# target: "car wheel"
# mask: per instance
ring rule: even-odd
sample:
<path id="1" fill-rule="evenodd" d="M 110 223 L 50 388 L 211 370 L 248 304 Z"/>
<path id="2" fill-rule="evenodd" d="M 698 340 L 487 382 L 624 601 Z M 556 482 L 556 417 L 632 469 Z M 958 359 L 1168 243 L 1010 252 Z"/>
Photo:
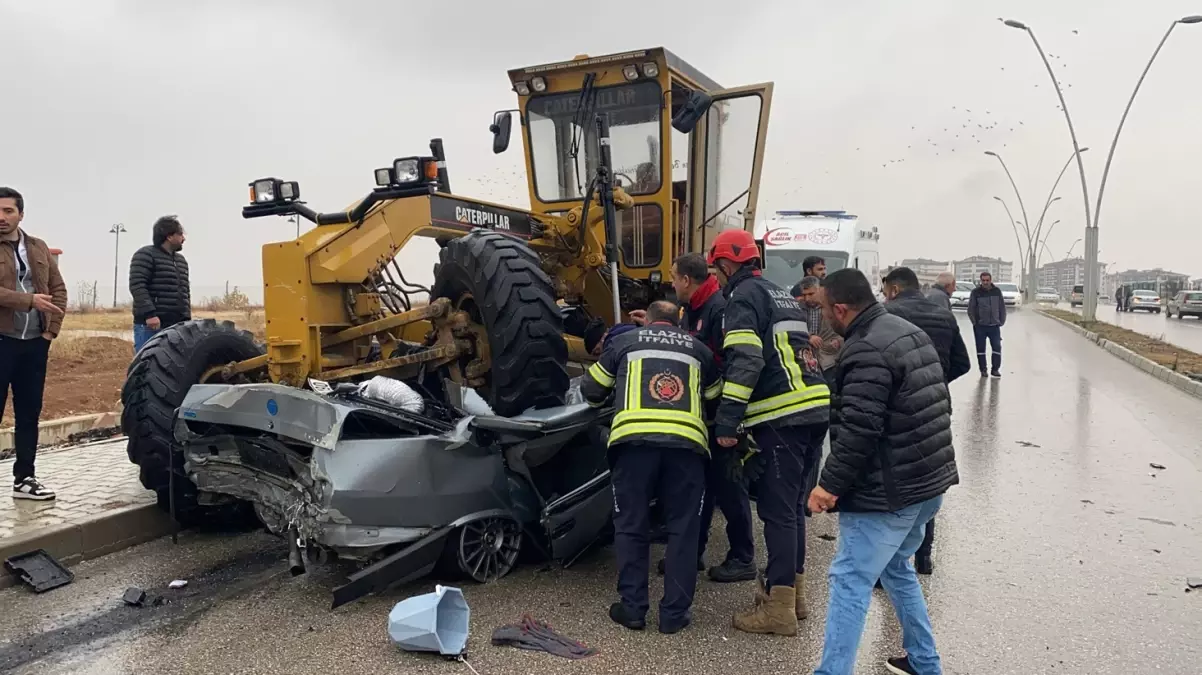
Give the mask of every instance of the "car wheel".
<path id="1" fill-rule="evenodd" d="M 448 544 L 458 570 L 477 583 L 488 583 L 506 576 L 514 567 L 521 551 L 523 535 L 520 525 L 512 519 L 501 517 L 490 517 L 465 524 L 452 536 Z"/>
<path id="2" fill-rule="evenodd" d="M 148 489 L 156 492 L 159 506 L 168 511 L 172 484 L 174 488 L 176 519 L 184 525 L 233 525 L 254 521 L 246 503 L 216 506 L 198 505 L 198 491 L 185 473 L 182 452 L 175 443 L 173 431 L 176 411 L 192 385 L 198 384 L 211 368 L 260 356 L 263 352 L 249 331 L 237 329 L 232 322 L 205 319 L 184 322 L 159 331 L 147 341 L 131 362 L 121 393 L 121 429 L 127 437 L 127 454 L 131 462 L 140 466 L 140 482 Z M 174 469 L 175 479 L 170 481 L 170 469 Z"/>

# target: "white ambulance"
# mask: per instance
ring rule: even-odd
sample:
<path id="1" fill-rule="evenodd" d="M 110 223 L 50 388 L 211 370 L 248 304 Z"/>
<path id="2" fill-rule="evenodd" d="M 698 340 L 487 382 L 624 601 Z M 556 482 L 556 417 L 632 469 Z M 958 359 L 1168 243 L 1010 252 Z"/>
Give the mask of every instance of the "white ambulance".
<path id="1" fill-rule="evenodd" d="M 881 295 L 881 279 L 878 227 L 860 224 L 857 216 L 841 211 L 778 211 L 772 216 L 756 224 L 754 236 L 764 249 L 764 275 L 778 285 L 787 290 L 793 288 L 803 277 L 802 263 L 808 256 L 818 256 L 824 259 L 827 273 L 850 267 L 858 269 L 865 274 L 877 295 Z"/>

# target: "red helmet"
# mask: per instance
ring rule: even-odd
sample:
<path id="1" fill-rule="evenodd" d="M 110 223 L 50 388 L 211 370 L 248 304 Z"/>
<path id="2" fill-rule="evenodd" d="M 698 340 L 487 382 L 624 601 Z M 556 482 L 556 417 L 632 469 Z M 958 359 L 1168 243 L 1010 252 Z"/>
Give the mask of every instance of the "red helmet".
<path id="1" fill-rule="evenodd" d="M 745 230 L 732 228 L 721 231 L 715 238 L 708 255 L 708 264 L 713 265 L 718 259 L 726 259 L 738 263 L 744 263 L 760 257 L 760 252 L 752 234 Z"/>

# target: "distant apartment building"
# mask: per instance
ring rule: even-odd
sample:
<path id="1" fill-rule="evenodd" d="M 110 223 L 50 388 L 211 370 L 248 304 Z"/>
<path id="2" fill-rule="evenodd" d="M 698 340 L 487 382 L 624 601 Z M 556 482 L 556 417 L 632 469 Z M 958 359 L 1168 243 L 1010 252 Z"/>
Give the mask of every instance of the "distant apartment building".
<path id="1" fill-rule="evenodd" d="M 980 274 L 987 272 L 992 276 L 994 282 L 1008 283 L 1013 281 L 1013 263 L 1001 259 L 983 256 L 974 256 L 953 262 L 956 281 L 970 282 L 974 283 L 979 281 Z"/>
<path id="2" fill-rule="evenodd" d="M 1075 257 L 1046 264 L 1037 269 L 1038 288 L 1054 288 L 1063 298 L 1067 298 L 1075 285 L 1083 285 L 1085 281 L 1085 262 L 1083 257 Z"/>
<path id="3" fill-rule="evenodd" d="M 906 267 L 912 270 L 916 275 L 920 283 L 924 286 L 928 286 L 934 284 L 939 274 L 950 270 L 951 264 L 946 261 L 940 261 L 922 258 L 904 259 L 894 267 Z"/>

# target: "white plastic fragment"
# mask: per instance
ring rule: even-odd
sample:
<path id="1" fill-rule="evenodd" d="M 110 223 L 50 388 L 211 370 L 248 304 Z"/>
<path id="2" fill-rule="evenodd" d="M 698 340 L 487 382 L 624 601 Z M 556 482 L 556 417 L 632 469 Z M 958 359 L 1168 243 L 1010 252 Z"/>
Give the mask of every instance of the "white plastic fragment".
<path id="1" fill-rule="evenodd" d="M 185 580 L 177 580 L 179 579 L 171 581 L 167 586 L 172 589 L 177 589 L 182 588 L 186 586 L 188 582 Z"/>
<path id="2" fill-rule="evenodd" d="M 474 389 L 468 388 L 464 388 L 462 405 L 465 412 L 472 415 L 479 416 L 494 416 L 495 414 L 493 410 L 489 405 Z"/>
<path id="3" fill-rule="evenodd" d="M 395 379 L 382 376 L 375 376 L 366 382 L 359 385 L 359 395 L 389 404 L 407 411 L 420 414 L 424 412 L 424 400 L 421 395 L 404 382 Z"/>

